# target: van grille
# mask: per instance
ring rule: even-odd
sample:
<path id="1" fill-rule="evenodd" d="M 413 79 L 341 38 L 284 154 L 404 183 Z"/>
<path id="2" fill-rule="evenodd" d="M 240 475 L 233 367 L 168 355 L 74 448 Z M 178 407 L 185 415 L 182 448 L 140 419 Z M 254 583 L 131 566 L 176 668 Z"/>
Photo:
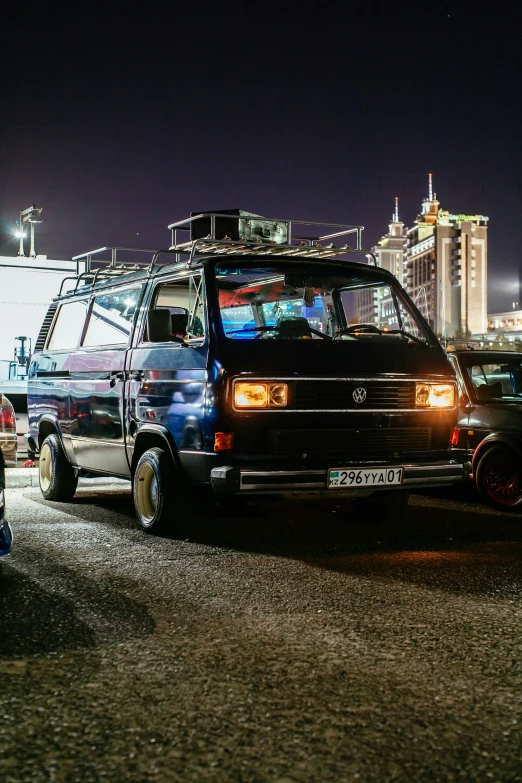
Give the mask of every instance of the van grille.
<path id="1" fill-rule="evenodd" d="M 395 453 L 426 450 L 430 448 L 431 428 L 378 428 L 374 429 L 335 429 L 279 430 L 270 432 L 269 440 L 272 453 L 280 455 L 301 455 L 305 453 L 311 456 L 334 458 L 343 458 L 351 460 L 389 457 Z"/>
<path id="2" fill-rule="evenodd" d="M 381 410 L 415 409 L 415 382 L 371 381 L 346 381 L 342 380 L 326 381 L 314 381 L 298 381 L 295 385 L 294 409 L 301 410 L 325 410 L 356 409 L 362 411 L 366 409 Z M 363 387 L 366 392 L 366 400 L 361 404 L 356 404 L 352 396 L 354 389 Z"/>

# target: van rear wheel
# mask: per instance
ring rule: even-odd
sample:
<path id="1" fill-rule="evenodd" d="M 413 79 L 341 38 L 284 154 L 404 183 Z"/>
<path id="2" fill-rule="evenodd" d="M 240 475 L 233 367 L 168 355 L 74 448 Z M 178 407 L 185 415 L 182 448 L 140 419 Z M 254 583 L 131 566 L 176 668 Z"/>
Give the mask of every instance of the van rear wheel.
<path id="1" fill-rule="evenodd" d="M 405 513 L 409 499 L 409 492 L 405 490 L 391 490 L 387 491 L 376 492 L 368 497 L 364 498 L 357 498 L 352 501 L 352 507 L 359 522 L 368 525 L 393 524 L 401 521 Z"/>
<path id="2" fill-rule="evenodd" d="M 39 479 L 40 487 L 43 497 L 48 500 L 65 501 L 72 499 L 77 488 L 78 479 L 64 452 L 62 444 L 57 434 L 51 434 L 44 441 L 40 450 L 39 465 Z"/>
<path id="3" fill-rule="evenodd" d="M 161 448 L 155 447 L 144 452 L 137 463 L 133 478 L 133 497 L 138 521 L 143 530 L 152 533 L 168 533 L 179 535 L 188 521 L 189 517 L 189 506 L 186 488 L 182 484 L 179 471 L 168 453 Z"/>

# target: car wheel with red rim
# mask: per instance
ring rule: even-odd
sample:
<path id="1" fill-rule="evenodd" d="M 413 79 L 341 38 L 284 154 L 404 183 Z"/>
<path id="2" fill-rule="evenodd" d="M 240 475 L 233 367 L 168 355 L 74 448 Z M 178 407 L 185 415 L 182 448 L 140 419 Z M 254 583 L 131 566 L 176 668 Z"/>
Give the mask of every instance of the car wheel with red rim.
<path id="1" fill-rule="evenodd" d="M 499 444 L 486 451 L 479 461 L 476 476 L 477 488 L 486 502 L 494 508 L 503 511 L 522 511 L 522 457 L 513 449 L 507 446 Z"/>

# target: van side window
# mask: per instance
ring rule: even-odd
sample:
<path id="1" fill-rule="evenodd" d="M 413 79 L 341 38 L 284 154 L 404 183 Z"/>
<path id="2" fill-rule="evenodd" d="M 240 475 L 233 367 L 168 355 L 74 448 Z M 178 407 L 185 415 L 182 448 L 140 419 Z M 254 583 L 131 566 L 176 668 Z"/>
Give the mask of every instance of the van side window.
<path id="1" fill-rule="evenodd" d="M 147 327 L 144 337 L 144 341 L 151 342 L 176 342 L 183 343 L 202 340 L 205 335 L 205 323 L 202 293 L 202 277 L 192 275 L 180 279 L 168 281 L 157 286 L 153 296 L 147 319 Z"/>
<path id="2" fill-rule="evenodd" d="M 88 300 L 81 300 L 62 304 L 59 310 L 48 345 L 48 350 L 72 349 L 76 348 L 80 339 L 84 324 L 87 311 Z"/>
<path id="3" fill-rule="evenodd" d="M 83 346 L 88 347 L 127 344 L 132 328 L 135 314 L 141 292 L 141 287 L 118 291 L 98 296 L 94 299 Z"/>

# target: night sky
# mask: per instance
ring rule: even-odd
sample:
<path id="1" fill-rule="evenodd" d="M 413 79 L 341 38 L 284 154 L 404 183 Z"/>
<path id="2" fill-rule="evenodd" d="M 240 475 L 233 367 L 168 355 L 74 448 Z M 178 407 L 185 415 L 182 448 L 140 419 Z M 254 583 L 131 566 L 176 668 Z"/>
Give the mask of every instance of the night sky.
<path id="1" fill-rule="evenodd" d="M 185 11 L 152 2 L 138 5 L 97 3 L 81 6 L 85 13 L 63 4 L 26 6 L 12 14 L 2 42 L 2 87 L 0 228 L 3 254 L 17 253 L 17 240 L 10 236 L 18 212 L 34 203 L 44 207 L 44 223 L 37 227 L 37 251 L 61 259 L 105 244 L 164 246 L 171 240 L 166 225 L 200 209 L 241 208 L 267 215 L 365 224 L 364 244 L 370 248 L 388 228 L 395 194 L 400 197 L 400 217 L 410 226 L 427 194 L 427 173 L 432 170 L 435 190 L 444 210 L 489 215 L 489 311 L 512 307 L 520 262 L 522 199 L 520 10 L 488 15 L 442 2 L 432 12 L 418 9 L 391 15 L 392 3 L 190 4 Z"/>

